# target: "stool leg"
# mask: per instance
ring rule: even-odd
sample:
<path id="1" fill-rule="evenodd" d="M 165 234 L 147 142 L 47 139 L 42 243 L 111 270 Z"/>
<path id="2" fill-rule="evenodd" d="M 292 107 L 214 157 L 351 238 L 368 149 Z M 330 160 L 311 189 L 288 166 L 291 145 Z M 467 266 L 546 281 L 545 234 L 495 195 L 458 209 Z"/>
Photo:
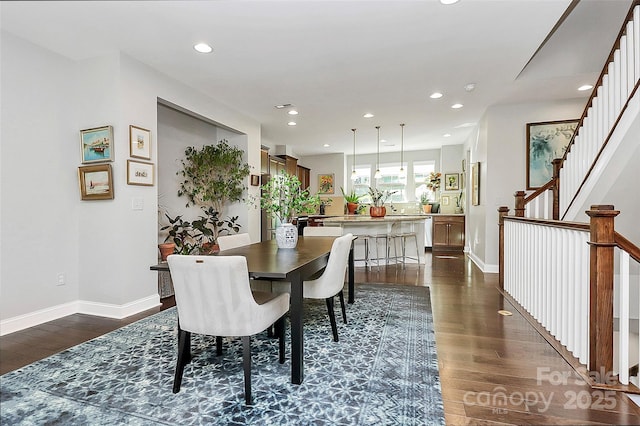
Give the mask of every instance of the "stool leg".
<path id="1" fill-rule="evenodd" d="M 417 262 L 420 266 L 420 253 L 417 239 L 417 235 L 413 235 L 415 241 L 416 249 L 416 254 Z"/>

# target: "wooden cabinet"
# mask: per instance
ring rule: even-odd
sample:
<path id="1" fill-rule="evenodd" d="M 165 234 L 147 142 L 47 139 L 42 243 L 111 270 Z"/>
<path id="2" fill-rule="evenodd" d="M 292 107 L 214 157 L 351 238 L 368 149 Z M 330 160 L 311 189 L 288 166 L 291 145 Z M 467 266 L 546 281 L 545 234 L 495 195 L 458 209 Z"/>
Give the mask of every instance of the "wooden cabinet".
<path id="1" fill-rule="evenodd" d="M 287 155 L 279 155 L 279 159 L 280 157 L 284 162 L 284 170 L 290 175 L 298 176 L 297 175 L 297 158 L 292 157 Z"/>
<path id="2" fill-rule="evenodd" d="M 465 216 L 449 215 L 432 215 L 433 225 L 433 235 L 432 250 L 435 251 L 439 250 L 456 251 L 460 251 L 464 250 L 465 238 Z"/>
<path id="3" fill-rule="evenodd" d="M 310 169 L 303 166 L 298 165 L 297 168 L 297 176 L 300 182 L 301 182 L 301 186 L 303 189 L 307 189 L 310 185 Z"/>

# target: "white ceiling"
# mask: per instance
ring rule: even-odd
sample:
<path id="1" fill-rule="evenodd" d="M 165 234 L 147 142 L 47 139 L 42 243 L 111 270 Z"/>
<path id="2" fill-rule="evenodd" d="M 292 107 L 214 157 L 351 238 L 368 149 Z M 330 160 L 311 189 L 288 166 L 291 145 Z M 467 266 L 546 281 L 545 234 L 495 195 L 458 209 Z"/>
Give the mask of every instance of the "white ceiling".
<path id="1" fill-rule="evenodd" d="M 381 125 L 381 152 L 400 150 L 400 123 L 405 123 L 405 151 L 434 148 L 464 141 L 480 118 L 489 106 L 504 103 L 582 97 L 586 99 L 590 93 L 575 91 L 579 85 L 596 81 L 632 0 L 582 0 L 574 9 L 570 0 L 464 0 L 447 7 L 434 0 L 354 1 L 140 1 L 0 2 L 1 28 L 74 60 L 86 59 L 119 50 L 261 122 L 263 139 L 275 145 L 286 145 L 299 155 L 352 151 L 352 128 L 357 128 L 357 153 L 376 152 L 376 125 Z M 291 102 L 300 113 L 295 127 L 287 126 L 290 116 L 273 106 Z M 213 54 L 197 54 L 191 46 L 200 40 L 213 45 Z M 437 101 L 428 97 L 435 90 L 446 95 Z M 459 111 L 449 108 L 456 101 L 465 105 Z M 466 83 L 477 84 L 473 92 L 463 90 Z M 560 25 L 540 49 L 541 45 L 560 20 Z M 376 115 L 371 120 L 361 117 L 367 111 Z M 567 10 L 571 10 L 566 19 L 561 19 Z"/>

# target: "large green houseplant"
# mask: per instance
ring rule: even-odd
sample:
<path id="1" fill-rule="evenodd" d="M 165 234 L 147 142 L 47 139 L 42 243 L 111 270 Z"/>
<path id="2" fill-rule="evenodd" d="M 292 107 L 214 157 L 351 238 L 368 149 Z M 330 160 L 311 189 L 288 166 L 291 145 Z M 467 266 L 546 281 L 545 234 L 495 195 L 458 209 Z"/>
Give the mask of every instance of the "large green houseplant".
<path id="1" fill-rule="evenodd" d="M 191 223 L 196 239 L 201 251 L 207 251 L 207 245 L 217 244 L 217 239 L 221 234 L 239 231 L 240 226 L 237 222 L 237 217 L 224 217 L 225 209 L 229 204 L 243 200 L 243 195 L 247 188 L 245 184 L 246 179 L 250 173 L 250 165 L 243 161 L 244 151 L 239 148 L 229 145 L 228 141 L 223 139 L 214 145 L 206 145 L 202 147 L 186 147 L 185 156 L 181 161 L 182 169 L 175 173 L 181 177 L 178 192 L 178 196 L 187 198 L 186 207 L 200 206 L 205 214 Z"/>
<path id="2" fill-rule="evenodd" d="M 290 175 L 283 171 L 281 173 L 272 177 L 268 182 L 261 186 L 261 193 L 260 206 L 267 213 L 275 217 L 279 220 L 280 224 L 276 229 L 276 239 L 280 248 L 293 248 L 297 243 L 297 229 L 290 223 L 295 216 L 302 214 L 314 213 L 320 203 L 320 197 L 317 195 L 311 195 L 309 191 L 301 187 L 301 183 L 295 175 Z"/>

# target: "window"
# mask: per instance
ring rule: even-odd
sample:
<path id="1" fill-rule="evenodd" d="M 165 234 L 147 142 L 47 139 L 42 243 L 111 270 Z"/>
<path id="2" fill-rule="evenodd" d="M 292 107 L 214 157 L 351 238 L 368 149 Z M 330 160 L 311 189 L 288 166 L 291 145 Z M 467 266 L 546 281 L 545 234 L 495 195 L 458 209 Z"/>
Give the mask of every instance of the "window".
<path id="1" fill-rule="evenodd" d="M 435 161 L 426 161 L 424 162 L 413 162 L 413 177 L 415 189 L 415 197 L 416 201 L 420 201 L 420 199 L 423 193 L 426 193 L 430 199 L 435 199 L 435 194 L 427 188 L 425 181 L 428 177 L 430 173 L 435 171 Z"/>
<path id="2" fill-rule="evenodd" d="M 391 202 L 407 202 L 406 191 L 406 178 L 400 176 L 400 168 L 398 164 L 382 164 L 380 166 L 381 178 L 376 180 L 376 188 L 383 191 L 385 190 L 390 191 L 396 191 L 388 201 Z"/>
<path id="3" fill-rule="evenodd" d="M 371 168 L 371 165 L 361 166 L 355 168 L 357 178 L 351 182 L 351 186 L 354 192 L 358 195 L 363 195 L 360 199 L 360 203 L 367 203 L 371 202 L 370 196 L 368 194 L 368 189 L 371 183 Z"/>

